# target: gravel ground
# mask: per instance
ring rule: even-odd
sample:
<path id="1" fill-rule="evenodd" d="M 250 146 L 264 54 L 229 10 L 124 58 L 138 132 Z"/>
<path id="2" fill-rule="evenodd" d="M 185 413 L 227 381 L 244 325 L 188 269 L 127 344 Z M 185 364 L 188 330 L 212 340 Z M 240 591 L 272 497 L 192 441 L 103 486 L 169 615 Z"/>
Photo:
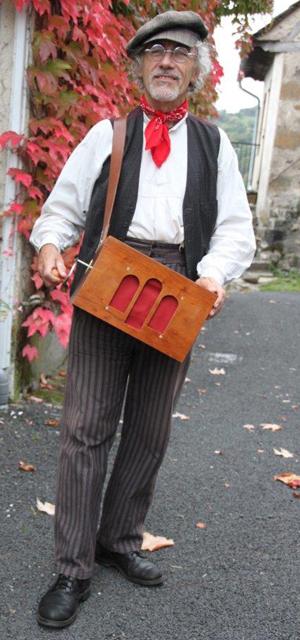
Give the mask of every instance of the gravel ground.
<path id="1" fill-rule="evenodd" d="M 287 486 L 273 479 L 274 475 L 283 471 L 292 471 L 300 475 L 299 294 L 255 293 L 248 294 L 233 293 L 222 314 L 209 323 L 200 335 L 178 410 L 190 419 L 175 418 L 170 445 L 160 473 L 155 500 L 146 523 L 146 530 L 175 539 L 175 546 L 152 554 L 165 573 L 165 584 L 158 588 L 142 588 L 129 583 L 115 571 L 95 566 L 92 596 L 82 607 L 76 622 L 66 630 L 50 631 L 37 626 L 35 612 L 39 597 L 53 578 L 53 518 L 36 510 L 36 497 L 54 503 L 57 449 L 60 427 L 45 425 L 47 420 L 60 419 L 60 407 L 30 402 L 10 406 L 8 411 L 0 413 L 1 441 L 2 530 L 1 541 L 1 640 L 43 640 L 57 635 L 63 640 L 300 640 L 299 589 L 300 583 L 299 550 L 299 517 L 300 503 Z M 36 473 L 25 473 L 18 470 L 19 459 L 36 465 Z M 281 447 L 293 453 L 295 457 L 286 459 L 275 455 L 273 449 Z M 261 428 L 262 423 L 280 424 L 282 429 L 275 432 Z M 195 526 L 198 521 L 206 523 L 206 528 L 200 529 Z"/>

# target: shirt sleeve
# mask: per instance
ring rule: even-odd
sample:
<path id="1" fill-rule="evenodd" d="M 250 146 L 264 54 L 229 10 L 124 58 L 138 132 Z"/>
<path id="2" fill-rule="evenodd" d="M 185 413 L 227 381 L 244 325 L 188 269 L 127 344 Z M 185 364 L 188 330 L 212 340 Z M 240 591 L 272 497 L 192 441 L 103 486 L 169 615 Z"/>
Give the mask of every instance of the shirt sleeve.
<path id="1" fill-rule="evenodd" d="M 35 223 L 30 237 L 30 241 L 38 252 L 44 244 L 50 243 L 55 245 L 60 251 L 76 243 L 85 224 L 86 216 L 94 183 L 101 171 L 104 162 L 111 153 L 112 143 L 112 127 L 109 120 L 103 120 L 92 127 L 80 144 L 73 151 L 60 174 L 52 191 L 42 208 L 41 214 Z"/>
<path id="2" fill-rule="evenodd" d="M 212 277 L 221 285 L 241 276 L 245 269 L 249 267 L 253 259 L 256 246 L 251 213 L 243 180 L 238 168 L 238 162 L 236 154 L 225 132 L 220 129 L 221 140 L 218 161 L 217 195 L 218 203 L 218 212 L 215 230 L 211 239 L 208 252 L 197 265 L 198 275 L 202 277 Z"/>

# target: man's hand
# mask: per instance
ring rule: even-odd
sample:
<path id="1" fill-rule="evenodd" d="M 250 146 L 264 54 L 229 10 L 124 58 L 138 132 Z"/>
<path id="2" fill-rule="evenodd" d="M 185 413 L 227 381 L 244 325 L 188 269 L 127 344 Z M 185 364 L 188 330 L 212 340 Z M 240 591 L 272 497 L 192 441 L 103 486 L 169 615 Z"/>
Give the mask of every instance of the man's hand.
<path id="1" fill-rule="evenodd" d="M 41 249 L 38 256 L 38 269 L 39 273 L 43 280 L 46 285 L 49 286 L 61 283 L 66 277 L 67 273 L 62 256 L 54 244 L 45 244 Z"/>
<path id="2" fill-rule="evenodd" d="M 225 300 L 225 291 L 221 285 L 217 281 L 212 278 L 208 277 L 200 277 L 195 283 L 209 291 L 217 294 L 217 298 L 209 315 L 208 314 L 208 319 L 218 314 L 221 310 L 224 304 Z"/>

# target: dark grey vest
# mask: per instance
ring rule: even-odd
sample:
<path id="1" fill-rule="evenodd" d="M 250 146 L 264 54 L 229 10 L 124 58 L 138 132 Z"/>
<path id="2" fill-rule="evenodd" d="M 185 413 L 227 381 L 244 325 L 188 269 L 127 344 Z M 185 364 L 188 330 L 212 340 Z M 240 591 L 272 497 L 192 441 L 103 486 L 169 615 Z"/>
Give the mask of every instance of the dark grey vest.
<path id="1" fill-rule="evenodd" d="M 189 114 L 187 120 L 188 152 L 188 159 L 187 182 L 183 205 L 184 238 L 185 254 L 188 278 L 197 279 L 196 265 L 208 250 L 210 239 L 214 231 L 217 214 L 217 199 L 216 194 L 217 186 L 218 156 L 220 140 L 219 132 L 216 126 L 204 122 Z M 136 207 L 143 142 L 143 113 L 139 106 L 128 115 L 125 147 L 119 183 L 110 225 L 109 234 L 121 240 L 125 240 Z M 89 263 L 93 256 L 98 245 L 102 227 L 109 171 L 110 157 L 104 163 L 101 173 L 95 182 L 87 215 L 85 231 L 79 257 L 83 261 Z M 78 263 L 71 291 L 73 292 L 85 271 L 85 267 Z"/>

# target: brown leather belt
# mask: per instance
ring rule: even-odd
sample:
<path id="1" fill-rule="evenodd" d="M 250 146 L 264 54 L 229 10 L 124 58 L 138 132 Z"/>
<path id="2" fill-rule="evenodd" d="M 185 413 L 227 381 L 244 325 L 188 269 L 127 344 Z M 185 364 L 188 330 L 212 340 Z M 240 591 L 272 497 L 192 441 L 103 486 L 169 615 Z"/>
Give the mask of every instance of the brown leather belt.
<path id="1" fill-rule="evenodd" d="M 131 237 L 126 237 L 125 243 L 147 256 L 157 260 L 163 264 L 173 264 L 185 266 L 185 255 L 182 245 L 149 240 L 142 240 Z"/>

